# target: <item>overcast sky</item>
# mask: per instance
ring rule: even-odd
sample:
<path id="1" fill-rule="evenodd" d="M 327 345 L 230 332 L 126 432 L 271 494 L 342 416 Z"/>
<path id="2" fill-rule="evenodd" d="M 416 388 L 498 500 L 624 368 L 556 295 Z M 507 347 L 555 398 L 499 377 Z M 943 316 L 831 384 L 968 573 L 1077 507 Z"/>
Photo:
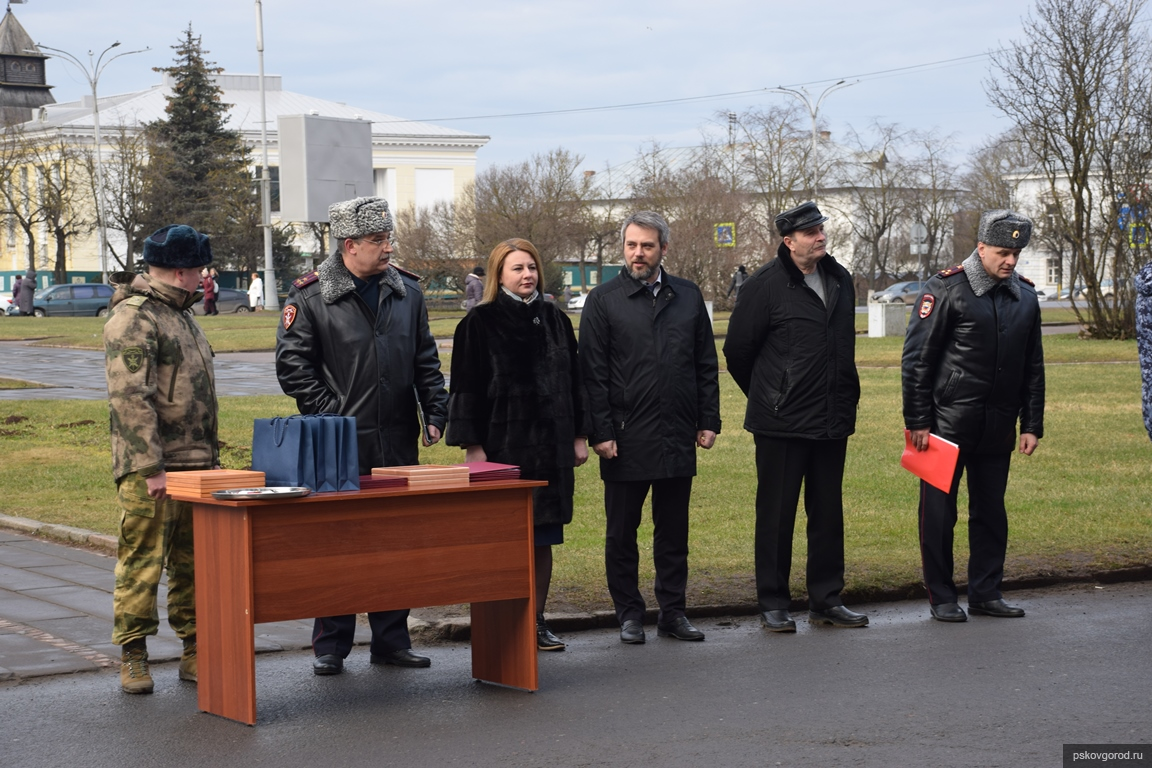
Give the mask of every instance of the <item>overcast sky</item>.
<path id="1" fill-rule="evenodd" d="M 761 91 L 737 96 L 716 95 L 781 86 L 806 86 L 815 100 L 827 85 L 844 78 L 861 82 L 828 95 L 819 113 L 838 138 L 851 126 L 862 132 L 875 120 L 954 135 L 962 153 L 1009 126 L 989 105 L 980 82 L 990 76 L 986 52 L 1022 39 L 1022 20 L 1032 4 L 1026 0 L 966 0 L 956 3 L 895 0 L 792 2 L 582 0 L 537 2 L 430 0 L 264 0 L 265 72 L 282 75 L 284 88 L 408 118 L 426 120 L 493 137 L 479 153 L 480 165 L 509 163 L 561 146 L 585 157 L 585 168 L 598 169 L 633 158 L 638 148 L 654 140 L 673 147 L 694 144 L 718 112 L 778 104 L 791 97 Z M 32 0 L 11 8 L 34 40 L 80 55 L 120 40 L 123 51 L 149 46 L 153 50 L 114 61 L 99 80 L 100 95 L 144 89 L 160 81 L 151 68 L 171 64 L 174 45 L 189 22 L 214 61 L 232 73 L 256 73 L 255 4 L 252 0 L 197 0 L 175 4 L 161 0 Z M 69 67 L 53 60 L 48 71 L 57 101 L 74 100 L 89 89 L 86 82 Z M 489 116 L 598 107 L 680 99 L 694 100 L 646 107 L 527 117 Z"/>

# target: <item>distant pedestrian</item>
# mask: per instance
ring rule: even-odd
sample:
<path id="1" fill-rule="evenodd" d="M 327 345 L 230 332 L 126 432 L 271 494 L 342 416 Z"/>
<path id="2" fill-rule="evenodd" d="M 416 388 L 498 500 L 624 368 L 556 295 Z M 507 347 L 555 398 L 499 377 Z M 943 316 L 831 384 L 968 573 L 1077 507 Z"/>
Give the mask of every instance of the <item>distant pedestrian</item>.
<path id="1" fill-rule="evenodd" d="M 748 275 L 745 266 L 741 264 L 735 271 L 732 276 L 726 297 L 732 297 L 738 299 L 740 289 L 748 278 Z"/>
<path id="2" fill-rule="evenodd" d="M 12 300 L 14 304 L 19 298 L 20 287 L 23 280 L 23 276 L 17 275 L 13 284 L 12 293 Z"/>
<path id="3" fill-rule="evenodd" d="M 465 310 L 469 311 L 479 303 L 481 302 L 484 288 L 484 278 L 486 271 L 483 266 L 477 265 L 472 272 L 465 278 Z"/>
<path id="4" fill-rule="evenodd" d="M 1144 420 L 1146 428 L 1152 439 L 1152 262 L 1148 262 L 1137 274 L 1135 281 L 1137 296 L 1136 301 L 1136 318 L 1137 338 L 1143 385 L 1142 403 Z"/>
<path id="5" fill-rule="evenodd" d="M 206 268 L 201 271 L 200 289 L 203 293 L 204 314 L 207 316 L 217 314 L 216 305 L 216 286 L 214 278 L 209 270 Z"/>
<path id="6" fill-rule="evenodd" d="M 30 316 L 34 314 L 34 296 L 36 285 L 36 269 L 29 268 L 26 273 L 25 277 L 21 284 L 18 299 L 18 307 L 21 316 Z"/>
<path id="7" fill-rule="evenodd" d="M 258 311 L 264 308 L 264 288 L 262 279 L 256 271 L 251 274 L 251 281 L 248 290 L 248 296 L 250 308 L 254 311 Z"/>

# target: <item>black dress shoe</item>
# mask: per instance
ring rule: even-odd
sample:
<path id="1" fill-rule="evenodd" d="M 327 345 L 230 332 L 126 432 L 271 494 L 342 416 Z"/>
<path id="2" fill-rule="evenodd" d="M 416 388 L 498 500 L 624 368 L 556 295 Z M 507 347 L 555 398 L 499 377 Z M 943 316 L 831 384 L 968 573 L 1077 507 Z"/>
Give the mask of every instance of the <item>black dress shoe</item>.
<path id="1" fill-rule="evenodd" d="M 621 626 L 620 633 L 620 641 L 627 644 L 644 644 L 646 641 L 645 633 L 641 622 L 636 620 L 625 620 Z"/>
<path id="2" fill-rule="evenodd" d="M 676 639 L 687 641 L 703 641 L 705 638 L 705 634 L 693 626 L 686 617 L 680 617 L 669 623 L 657 625 L 657 632 L 659 637 L 672 637 Z"/>
<path id="3" fill-rule="evenodd" d="M 762 626 L 770 631 L 784 633 L 792 633 L 796 632 L 796 624 L 787 610 L 771 610 L 761 612 L 760 617 Z"/>
<path id="4" fill-rule="evenodd" d="M 375 664 L 384 664 L 412 668 L 423 668 L 430 667 L 431 663 L 431 659 L 427 657 L 418 655 L 412 652 L 411 649 L 400 649 L 384 654 L 370 654 L 370 663 Z"/>
<path id="5" fill-rule="evenodd" d="M 565 643 L 553 634 L 547 625 L 543 615 L 537 615 L 536 622 L 537 650 L 542 651 L 563 651 L 566 647 Z"/>
<path id="6" fill-rule="evenodd" d="M 319 676 L 336 675 L 341 673 L 343 668 L 343 660 L 340 656 L 333 654 L 327 654 L 315 657 L 313 661 L 313 670 L 314 674 Z"/>
<path id="7" fill-rule="evenodd" d="M 969 612 L 974 615 L 982 615 L 1005 618 L 1022 617 L 1026 614 L 1022 608 L 1007 605 L 1001 598 L 995 600 L 980 602 L 969 602 Z"/>
<path id="8" fill-rule="evenodd" d="M 943 622 L 950 622 L 955 623 L 964 622 L 968 619 L 965 613 L 956 602 L 945 603 L 929 605 L 933 619 Z"/>
<path id="9" fill-rule="evenodd" d="M 866 626 L 869 621 L 867 615 L 854 612 L 843 606 L 834 606 L 823 611 L 809 610 L 809 622 L 813 624 L 827 624 L 838 627 L 853 628 Z"/>

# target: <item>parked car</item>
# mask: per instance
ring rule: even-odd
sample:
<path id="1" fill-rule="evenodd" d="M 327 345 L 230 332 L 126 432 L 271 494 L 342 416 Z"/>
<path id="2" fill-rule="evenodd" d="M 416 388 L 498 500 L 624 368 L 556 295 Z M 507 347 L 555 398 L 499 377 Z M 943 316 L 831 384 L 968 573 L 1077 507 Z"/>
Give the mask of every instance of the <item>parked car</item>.
<path id="1" fill-rule="evenodd" d="M 110 300 L 114 292 L 113 288 L 105 284 L 63 284 L 50 286 L 35 292 L 33 299 L 33 314 L 38 317 L 53 316 L 87 316 L 104 317 L 108 314 Z M 16 315 L 20 312 L 14 303 L 10 303 L 5 310 L 8 315 Z"/>
<path id="2" fill-rule="evenodd" d="M 572 297 L 568 302 L 567 307 L 568 310 L 582 310 L 585 304 L 588 293 L 583 293 Z"/>
<path id="3" fill-rule="evenodd" d="M 246 313 L 250 311 L 249 298 L 246 291 L 226 288 L 220 288 L 217 297 L 216 307 L 219 313 Z M 194 313 L 198 315 L 204 315 L 203 298 L 193 306 Z"/>
<path id="4" fill-rule="evenodd" d="M 918 281 L 907 281 L 894 284 L 886 288 L 872 293 L 869 299 L 869 303 L 894 303 L 913 304 L 920 293 L 923 284 Z"/>
<path id="5" fill-rule="evenodd" d="M 15 305 L 11 297 L 12 296 L 5 295 L 0 297 L 0 316 L 8 315 L 10 311 Z"/>

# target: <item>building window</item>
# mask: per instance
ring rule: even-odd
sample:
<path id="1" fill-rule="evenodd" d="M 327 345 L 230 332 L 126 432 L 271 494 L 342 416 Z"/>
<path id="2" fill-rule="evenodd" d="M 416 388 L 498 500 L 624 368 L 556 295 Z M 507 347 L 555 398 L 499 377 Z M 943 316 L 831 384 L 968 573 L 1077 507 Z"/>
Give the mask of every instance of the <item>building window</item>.
<path id="1" fill-rule="evenodd" d="M 1062 281 L 1061 259 L 1058 257 L 1049 257 L 1046 264 L 1047 280 L 1047 284 L 1052 285 L 1059 285 Z"/>
<path id="2" fill-rule="evenodd" d="M 378 168 L 373 170 L 375 195 L 379 197 L 383 197 L 389 204 L 390 208 L 395 215 L 396 211 L 396 170 L 392 168 Z"/>

